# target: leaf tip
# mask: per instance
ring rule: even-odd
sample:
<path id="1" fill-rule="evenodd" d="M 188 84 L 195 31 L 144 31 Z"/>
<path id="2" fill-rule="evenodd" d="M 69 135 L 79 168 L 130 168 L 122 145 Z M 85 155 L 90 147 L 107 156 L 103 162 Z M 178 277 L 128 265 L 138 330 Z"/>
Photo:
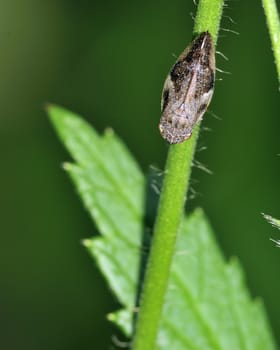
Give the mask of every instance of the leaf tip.
<path id="1" fill-rule="evenodd" d="M 60 107 L 54 104 L 50 103 L 45 103 L 44 108 L 44 109 L 47 113 L 52 122 L 55 123 L 56 118 L 57 120 L 57 116 L 58 112 L 62 109 Z"/>
<path id="2" fill-rule="evenodd" d="M 114 136 L 114 130 L 112 128 L 108 127 L 109 128 L 106 128 L 104 132 L 105 136 Z"/>
<path id="3" fill-rule="evenodd" d="M 115 322 L 117 319 L 116 315 L 114 314 L 116 313 L 110 313 L 106 315 L 107 320 L 112 321 L 110 322 Z"/>
<path id="4" fill-rule="evenodd" d="M 68 162 L 63 162 L 62 165 L 62 169 L 66 171 L 70 171 L 72 166 L 72 164 Z"/>
<path id="5" fill-rule="evenodd" d="M 73 120 L 74 116 L 74 114 L 68 110 L 62 107 L 55 104 L 50 103 L 46 103 L 48 104 L 45 104 L 45 109 L 51 122 L 56 129 L 58 130 L 62 129 L 61 128 L 69 118 L 70 116 Z"/>
<path id="6" fill-rule="evenodd" d="M 51 109 L 53 105 L 52 103 L 48 102 L 47 102 L 43 104 L 43 108 L 48 114 L 49 109 Z"/>
<path id="7" fill-rule="evenodd" d="M 201 207 L 197 207 L 193 212 L 191 215 L 196 217 L 200 218 L 204 216 L 204 211 Z"/>
<path id="8" fill-rule="evenodd" d="M 92 246 L 92 240 L 90 239 L 83 239 L 81 242 L 82 245 L 87 248 L 91 248 Z"/>

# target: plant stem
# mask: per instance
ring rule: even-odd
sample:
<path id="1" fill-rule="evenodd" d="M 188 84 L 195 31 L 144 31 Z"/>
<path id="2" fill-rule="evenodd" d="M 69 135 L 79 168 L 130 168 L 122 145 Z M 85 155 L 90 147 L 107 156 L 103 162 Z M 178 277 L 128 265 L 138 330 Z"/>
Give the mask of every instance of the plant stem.
<path id="1" fill-rule="evenodd" d="M 188 187 L 194 153 L 199 130 L 199 125 L 194 130 L 191 138 L 186 142 L 170 146 L 166 163 L 165 174 L 157 216 L 154 228 L 153 239 L 140 302 L 140 307 L 132 349 L 135 350 L 151 350 L 155 349 L 156 340 L 166 292 L 171 264 L 175 248 L 176 238 L 182 216 L 185 199 Z M 222 14 L 223 0 L 200 0 L 198 7 L 194 29 L 194 35 L 206 31 L 210 32 L 216 42 L 217 35 Z"/>
<path id="2" fill-rule="evenodd" d="M 267 21 L 270 37 L 271 37 L 272 47 L 274 54 L 278 77 L 279 83 L 280 81 L 280 23 L 276 2 L 275 0 L 262 0 L 264 10 Z"/>

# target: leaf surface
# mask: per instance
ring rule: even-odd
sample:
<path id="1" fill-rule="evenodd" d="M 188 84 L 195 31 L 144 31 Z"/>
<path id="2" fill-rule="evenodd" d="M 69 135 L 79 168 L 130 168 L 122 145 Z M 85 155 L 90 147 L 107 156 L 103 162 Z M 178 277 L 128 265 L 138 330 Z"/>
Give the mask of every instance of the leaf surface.
<path id="1" fill-rule="evenodd" d="M 107 131 L 103 136 L 99 136 L 92 127 L 78 116 L 57 106 L 50 106 L 49 113 L 53 124 L 62 141 L 74 159 L 75 163 L 66 163 L 65 168 L 71 177 L 86 208 L 94 221 L 101 235 L 84 241 L 85 246 L 96 261 L 111 289 L 124 308 L 109 315 L 109 319 L 118 325 L 128 337 L 133 334 L 133 320 L 137 312 L 135 308 L 142 265 L 145 257 L 147 237 L 145 222 L 145 205 L 146 181 L 138 166 L 126 148 L 112 131 Z M 183 218 L 170 273 L 170 279 L 157 342 L 156 350 L 222 350 L 226 349 L 255 350 L 269 350 L 275 348 L 263 307 L 260 301 L 252 301 L 246 288 L 242 271 L 236 259 L 226 262 L 215 241 L 213 233 L 202 210 L 198 209 L 188 217 Z"/>

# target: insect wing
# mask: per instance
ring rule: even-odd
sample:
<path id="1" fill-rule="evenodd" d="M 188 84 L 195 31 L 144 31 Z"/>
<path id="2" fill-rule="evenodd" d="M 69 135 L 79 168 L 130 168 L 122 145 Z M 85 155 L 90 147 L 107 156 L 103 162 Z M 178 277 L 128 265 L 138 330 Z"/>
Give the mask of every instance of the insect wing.
<path id="1" fill-rule="evenodd" d="M 190 46 L 185 49 L 172 68 L 165 82 L 163 90 L 161 103 L 162 113 L 159 126 L 161 134 L 170 144 L 183 142 L 189 138 L 196 123 L 200 122 L 211 100 L 214 91 L 215 71 L 215 53 L 213 41 L 209 32 L 204 32 L 194 39 Z"/>

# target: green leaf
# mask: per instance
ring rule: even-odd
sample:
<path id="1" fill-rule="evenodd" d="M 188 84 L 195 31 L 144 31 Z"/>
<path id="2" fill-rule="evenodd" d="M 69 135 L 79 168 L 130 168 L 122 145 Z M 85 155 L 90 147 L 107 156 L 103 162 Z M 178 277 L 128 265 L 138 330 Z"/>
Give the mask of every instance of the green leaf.
<path id="1" fill-rule="evenodd" d="M 56 106 L 50 106 L 48 110 L 53 124 L 62 141 L 76 162 L 75 164 L 66 163 L 64 167 L 74 182 L 86 208 L 90 214 L 103 238 L 94 238 L 90 240 L 85 240 L 85 244 L 96 259 L 98 265 L 103 272 L 112 290 L 123 305 L 132 310 L 135 304 L 135 292 L 138 280 L 138 268 L 140 259 L 143 213 L 143 204 L 145 183 L 144 177 L 134 160 L 119 139 L 109 130 L 101 137 L 83 120 L 71 112 Z"/>
<path id="2" fill-rule="evenodd" d="M 100 237 L 85 240 L 84 243 L 90 253 L 95 259 L 112 290 L 124 308 L 107 317 L 119 326 L 128 337 L 133 333 L 133 321 L 136 311 L 135 307 L 139 286 L 139 278 L 147 247 L 143 243 L 146 239 L 146 227 L 144 227 L 146 182 L 143 175 L 134 160 L 119 139 L 110 131 L 101 137 L 84 121 L 70 112 L 52 105 L 48 112 L 60 137 L 74 159 L 76 164 L 67 163 L 65 167 L 72 179 L 85 205 L 101 234 Z M 196 350 L 237 349 L 252 350 L 275 349 L 266 316 L 260 301 L 252 301 L 245 286 L 242 271 L 236 259 L 226 263 L 216 243 L 211 229 L 202 211 L 197 209 L 193 214 L 182 220 L 172 267 L 167 295 L 157 342 L 157 350 Z"/>
<path id="3" fill-rule="evenodd" d="M 173 339 L 158 349 L 263 349 L 274 349 L 273 343 L 263 310 L 259 301 L 252 302 L 244 285 L 244 280 L 241 269 L 235 258 L 227 265 L 216 243 L 211 229 L 202 211 L 197 209 L 190 217 L 184 218 L 177 241 L 176 254 L 173 260 L 169 289 L 166 299 L 166 303 L 163 318 L 162 339 Z M 176 333 L 181 336 L 174 337 Z"/>

